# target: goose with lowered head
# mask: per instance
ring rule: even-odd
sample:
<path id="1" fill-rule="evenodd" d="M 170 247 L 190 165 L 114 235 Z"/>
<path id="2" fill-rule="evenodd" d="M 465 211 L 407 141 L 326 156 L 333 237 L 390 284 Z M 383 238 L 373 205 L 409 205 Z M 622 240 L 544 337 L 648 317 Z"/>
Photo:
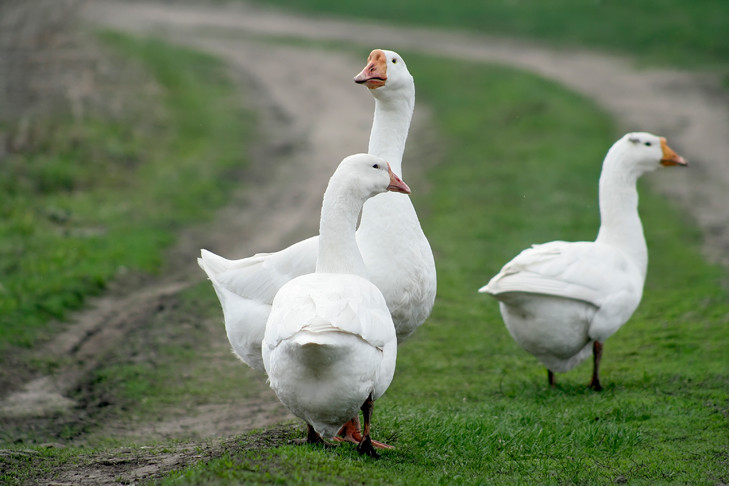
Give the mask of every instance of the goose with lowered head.
<path id="1" fill-rule="evenodd" d="M 604 341 L 617 331 L 631 316 L 641 301 L 648 261 L 647 248 L 638 208 L 637 180 L 640 176 L 661 166 L 687 165 L 685 160 L 668 147 L 664 138 L 648 133 L 627 133 L 614 144 L 605 157 L 599 182 L 599 203 L 601 223 L 596 240 L 592 242 L 575 242 L 555 241 L 527 248 L 509 262 L 480 291 L 498 298 L 501 313 L 508 331 L 518 344 L 547 366 L 549 385 L 555 386 L 554 372 L 567 372 L 593 353 L 593 372 L 590 387 L 600 391 L 599 368 Z"/>
<path id="2" fill-rule="evenodd" d="M 365 201 L 376 194 L 386 191 L 410 193 L 408 186 L 397 177 L 382 158 L 366 154 L 357 154 L 344 159 L 331 178 L 324 196 L 321 214 L 316 273 L 300 276 L 286 283 L 275 296 L 263 339 L 262 356 L 271 387 L 284 405 L 307 423 L 307 441 L 311 443 L 325 443 L 323 439 L 333 438 L 343 425 L 362 410 L 364 419 L 363 436 L 358 446 L 358 452 L 377 457 L 370 436 L 370 426 L 373 404 L 385 391 L 393 378 L 397 351 L 397 341 L 393 322 L 384 298 L 378 288 L 367 279 L 368 273 L 355 237 L 357 219 Z M 398 227 L 389 229 L 397 233 Z"/>
<path id="3" fill-rule="evenodd" d="M 365 204 L 356 238 L 370 279 L 383 293 L 394 322 L 399 342 L 409 336 L 430 314 L 436 294 L 436 273 L 432 251 L 420 225 L 410 199 L 404 195 L 388 192 L 374 197 Z M 274 253 L 264 253 L 238 260 L 229 260 L 203 249 L 198 262 L 211 281 L 222 305 L 227 335 L 235 354 L 251 367 L 262 370 L 261 343 L 274 295 L 285 283 L 297 276 L 313 272 L 316 266 L 318 239 L 317 235 Z M 402 158 L 414 108 L 415 94 L 413 79 L 401 57 L 396 52 L 376 49 L 369 55 L 366 66 L 355 78 L 356 83 L 366 86 L 375 99 L 375 111 L 368 151 L 389 161 L 394 172 L 402 176 Z M 390 228 L 397 228 L 396 235 Z"/>

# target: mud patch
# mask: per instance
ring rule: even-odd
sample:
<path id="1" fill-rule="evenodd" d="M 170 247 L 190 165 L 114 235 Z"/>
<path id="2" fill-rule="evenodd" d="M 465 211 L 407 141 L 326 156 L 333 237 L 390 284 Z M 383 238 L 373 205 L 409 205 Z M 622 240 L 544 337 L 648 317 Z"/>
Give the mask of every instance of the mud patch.
<path id="1" fill-rule="evenodd" d="M 173 471 L 178 471 L 201 462 L 205 462 L 226 456 L 233 458 L 248 450 L 256 450 L 292 444 L 294 440 L 304 436 L 300 426 L 288 425 L 281 425 L 262 432 L 238 438 L 213 441 L 205 443 L 186 443 L 175 446 L 130 448 L 120 448 L 87 456 L 77 456 L 68 460 L 66 464 L 45 464 L 52 472 L 44 474 L 34 483 L 54 486 L 77 485 L 99 485 L 103 486 L 131 484 L 156 480 Z M 24 451 L 0 451 L 0 457 L 3 463 L 12 469 L 14 464 L 18 465 L 27 460 L 29 456 L 39 459 L 40 453 L 32 450 Z M 49 448 L 58 446 L 49 443 Z"/>

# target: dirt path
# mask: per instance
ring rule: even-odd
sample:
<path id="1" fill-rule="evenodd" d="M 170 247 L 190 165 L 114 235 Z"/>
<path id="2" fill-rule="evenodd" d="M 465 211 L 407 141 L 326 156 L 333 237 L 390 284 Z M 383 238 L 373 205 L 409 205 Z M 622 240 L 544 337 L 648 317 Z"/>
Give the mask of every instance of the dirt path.
<path id="1" fill-rule="evenodd" d="M 346 154 L 364 149 L 371 120 L 371 98 L 350 85 L 352 75 L 360 69 L 361 60 L 320 48 L 302 48 L 258 42 L 270 36 L 359 43 L 365 53 L 375 46 L 417 50 L 466 60 L 505 63 L 555 80 L 593 99 L 613 115 L 624 128 L 653 131 L 667 136 L 672 145 L 692 162 L 691 175 L 665 172 L 650 180 L 663 192 L 676 200 L 698 221 L 707 237 L 706 251 L 712 258 L 729 266 L 729 121 L 727 97 L 718 87 L 718 81 L 702 75 L 663 69 L 642 69 L 623 59 L 574 50 L 555 51 L 536 46 L 467 34 L 388 26 L 372 23 L 307 17 L 245 5 L 174 7 L 152 3 L 94 2 L 86 11 L 87 18 L 94 23 L 143 34 L 153 34 L 216 54 L 240 71 L 269 99 L 264 111 L 279 115 L 264 130 L 280 150 L 265 149 L 265 157 L 270 159 L 256 192 L 226 211 L 213 227 L 226 229 L 207 245 L 227 255 L 244 256 L 260 250 L 275 249 L 314 232 L 320 195 L 335 163 Z M 426 130 L 422 102 L 416 111 L 414 130 Z M 407 154 L 412 155 L 416 145 L 411 141 Z M 236 226 L 225 225 L 226 221 L 239 222 Z M 416 169 L 405 163 L 405 171 Z M 268 171 L 274 163 L 278 172 Z"/>
<path id="2" fill-rule="evenodd" d="M 390 26 L 376 23 L 302 16 L 245 5 L 232 5 L 218 8 L 176 6 L 174 10 L 162 4 L 140 3 L 125 5 L 115 2 L 98 2 L 89 12 L 90 18 L 113 27 L 140 32 L 173 32 L 187 39 L 238 35 L 234 44 L 238 47 L 246 44 L 241 35 L 274 36 L 357 43 L 369 48 L 377 46 L 414 50 L 466 60 L 502 63 L 527 70 L 557 81 L 594 100 L 614 116 L 625 130 L 647 130 L 665 135 L 692 163 L 691 174 L 665 174 L 651 179 L 661 191 L 678 201 L 697 221 L 706 236 L 706 250 L 711 259 L 729 265 L 729 97 L 720 87 L 719 80 L 707 75 L 639 66 L 625 59 L 576 50 L 553 50 L 538 46 L 472 34 Z"/>
<path id="3" fill-rule="evenodd" d="M 71 320 L 76 323 L 46 346 L 48 354 L 66 357 L 71 364 L 53 375 L 37 378 L 0 401 L 0 415 L 22 417 L 47 415 L 76 405 L 66 395 L 97 365 L 100 358 L 121 336 L 142 325 L 156 312 L 161 302 L 205 277 L 195 263 L 201 247 L 232 257 L 246 256 L 258 251 L 275 250 L 316 232 L 321 198 L 329 177 L 340 160 L 353 152 L 365 150 L 372 116 L 372 100 L 366 90 L 355 86 L 351 78 L 363 67 L 365 56 L 358 60 L 339 54 L 330 54 L 328 63 L 321 63 L 321 52 L 264 45 L 255 42 L 241 43 L 223 39 L 216 40 L 197 39 L 193 46 L 215 54 L 229 62 L 238 81 L 246 85 L 247 103 L 258 112 L 259 130 L 266 138 L 257 144 L 245 191 L 211 223 L 184 233 L 172 252 L 167 267 L 159 280 L 116 285 L 122 290 L 91 301 L 88 310 L 77 313 Z M 270 421 L 241 420 L 242 429 L 231 428 L 231 422 L 219 418 L 230 411 L 207 407 L 196 420 L 195 426 L 201 433 L 213 435 L 222 431 L 239 433 L 265 424 Z M 262 402 L 279 404 L 271 392 L 263 391 Z M 317 66 L 316 76 L 301 76 L 308 66 Z M 221 342 L 225 342 L 225 335 L 219 320 L 215 323 Z M 278 405 L 278 419 L 288 416 L 283 408 Z M 160 430 L 172 430 L 174 424 L 155 427 Z M 220 352 L 232 360 L 226 345 Z"/>
<path id="4" fill-rule="evenodd" d="M 195 262 L 201 246 L 230 257 L 243 257 L 258 251 L 275 250 L 316 233 L 321 197 L 329 177 L 342 157 L 366 149 L 374 103 L 365 88 L 355 86 L 351 79 L 363 66 L 367 53 L 358 58 L 337 53 L 326 53 L 328 62 L 322 62 L 323 52 L 305 48 L 278 47 L 250 40 L 244 43 L 221 36 L 187 38 L 168 31 L 163 37 L 212 53 L 227 61 L 233 76 L 244 87 L 246 105 L 258 113 L 257 122 L 261 137 L 251 154 L 245 189 L 210 223 L 185 232 L 169 257 L 169 263 L 159 279 L 116 283 L 106 296 L 89 301 L 88 309 L 74 315 L 67 330 L 45 346 L 45 352 L 67 364 L 52 375 L 38 377 L 0 400 L 0 417 L 23 422 L 30 427 L 85 407 L 69 398 L 121 338 L 142 329 L 184 289 L 205 279 Z M 103 423 L 93 437 L 120 436 L 143 443 L 166 438 L 225 438 L 291 418 L 265 383 L 265 377 L 246 368 L 231 355 L 220 318 L 202 324 L 216 337 L 212 349 L 205 349 L 206 360 L 218 360 L 247 374 L 257 391 L 246 390 L 245 396 L 233 403 L 212 397 L 209 403 L 187 410 L 183 419 L 172 410 L 168 421 L 145 423 Z M 62 471 L 53 480 L 73 484 L 113 484 L 121 476 L 134 481 L 200 458 L 193 446 L 181 446 L 170 455 L 125 453 L 128 459 L 100 456 L 86 464 Z M 215 439 L 203 456 L 212 457 L 227 445 Z"/>
<path id="5" fill-rule="evenodd" d="M 72 365 L 53 376 L 39 378 L 0 402 L 0 413 L 41 415 L 73 406 L 66 394 L 95 363 L 112 335 L 121 335 L 149 319 L 163 301 L 204 276 L 193 263 L 200 246 L 236 258 L 258 251 L 274 250 L 315 232 L 321 196 L 328 177 L 339 160 L 350 153 L 365 150 L 372 116 L 372 100 L 364 89 L 353 86 L 351 79 L 362 67 L 365 55 L 372 47 L 415 50 L 467 60 L 504 63 L 551 78 L 591 98 L 613 115 L 624 128 L 661 132 L 692 164 L 690 175 L 665 173 L 650 179 L 662 191 L 679 202 L 695 218 L 706 235 L 706 253 L 729 267 L 729 113 L 726 93 L 722 93 L 715 78 L 671 70 L 641 69 L 626 60 L 576 51 L 551 51 L 541 47 L 466 34 L 384 26 L 378 24 L 305 17 L 247 6 L 196 6 L 98 1 L 88 3 L 84 13 L 88 22 L 131 32 L 154 35 L 215 54 L 225 60 L 255 102 L 264 136 L 251 157 L 253 162 L 246 189 L 212 223 L 185 233 L 172 253 L 169 269 L 160 280 L 147 282 L 121 295 L 113 293 L 94 301 L 88 310 L 78 314 L 72 327 L 48 347 L 68 356 Z M 173 436 L 194 427 L 200 436 L 231 436 L 288 416 L 260 378 L 260 396 L 248 404 L 249 417 L 230 413 L 230 407 L 210 404 L 191 413 L 189 421 L 155 425 L 154 435 Z M 98 471 L 106 465 L 92 464 L 84 471 L 98 484 L 112 484 L 115 477 L 141 478 L 197 458 L 179 451 L 171 455 L 112 468 L 107 476 Z M 297 47 L 263 42 L 267 36 L 361 43 L 363 56 L 358 57 L 316 47 Z M 428 129 L 427 108 L 419 104 L 406 160 L 406 177 L 419 169 L 408 164 L 416 150 L 417 133 Z M 215 323 L 222 344 L 213 351 L 230 360 L 220 322 Z M 68 476 L 68 482 L 77 483 L 79 476 Z"/>

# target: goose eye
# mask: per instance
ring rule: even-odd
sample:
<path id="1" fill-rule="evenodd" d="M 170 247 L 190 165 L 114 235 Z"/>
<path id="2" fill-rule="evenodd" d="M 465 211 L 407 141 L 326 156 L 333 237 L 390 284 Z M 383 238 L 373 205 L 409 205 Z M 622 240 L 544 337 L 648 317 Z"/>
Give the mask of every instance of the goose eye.
<path id="1" fill-rule="evenodd" d="M 397 59 L 395 58 L 393 58 L 392 61 L 392 63 L 397 63 Z"/>
<path id="2" fill-rule="evenodd" d="M 645 142 L 644 145 L 646 146 L 650 146 L 652 145 L 651 142 Z"/>
<path id="3" fill-rule="evenodd" d="M 374 164 L 372 167 L 375 169 L 379 169 L 380 168 L 379 164 Z"/>

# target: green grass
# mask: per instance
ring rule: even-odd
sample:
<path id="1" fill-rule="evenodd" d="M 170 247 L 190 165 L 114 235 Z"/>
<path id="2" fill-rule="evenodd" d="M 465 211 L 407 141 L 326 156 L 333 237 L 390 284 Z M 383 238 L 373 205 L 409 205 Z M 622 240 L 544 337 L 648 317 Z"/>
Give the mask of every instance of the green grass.
<path id="1" fill-rule="evenodd" d="M 232 173 L 242 165 L 243 141 L 241 134 L 250 131 L 250 122 L 243 118 L 242 111 L 229 108 L 238 102 L 224 66 L 212 57 L 153 41 L 137 40 L 106 32 L 100 38 L 119 55 L 130 57 L 150 72 L 160 91 L 162 107 L 149 106 L 138 118 L 108 119 L 50 120 L 48 132 L 28 151 L 10 156 L 0 178 L 0 354 L 34 346 L 40 337 L 56 331 L 49 324 L 82 305 L 87 296 L 99 293 L 121 271 L 155 272 L 160 268 L 162 253 L 183 226 L 209 215 L 224 202 L 232 186 Z"/>
<path id="2" fill-rule="evenodd" d="M 601 161 L 610 144 L 618 137 L 611 120 L 592 103 L 552 83 L 509 69 L 435 59 L 403 52 L 418 85 L 418 100 L 431 106 L 444 158 L 427 174 L 432 189 L 427 194 L 415 187 L 414 202 L 435 252 L 439 275 L 439 293 L 433 315 L 411 340 L 399 349 L 397 375 L 386 395 L 375 406 L 373 437 L 397 446 L 378 461 L 360 457 L 350 444 L 329 450 L 287 444 L 292 437 L 303 437 L 303 424 L 245 435 L 224 447 L 223 455 L 174 472 L 158 484 L 350 483 L 603 484 L 627 481 L 631 484 L 717 484 L 729 482 L 729 309 L 725 270 L 707 264 L 700 255 L 700 235 L 682 213 L 641 185 L 641 212 L 651 253 L 644 300 L 633 318 L 606 343 L 602 369 L 603 393 L 588 391 L 590 366 L 586 363 L 558 378 L 558 388 L 548 389 L 545 369 L 511 340 L 500 318 L 495 300 L 475 292 L 509 259 L 528 244 L 556 239 L 593 240 L 597 230 L 597 182 Z M 140 365 L 122 354 L 92 378 L 100 393 L 107 390 L 115 400 L 113 414 L 143 415 L 159 419 L 167 404 L 182 400 L 202 404 L 208 394 L 229 396 L 262 383 L 232 358 L 225 372 L 198 352 L 206 339 L 224 339 L 222 333 L 211 337 L 194 324 L 206 318 L 221 319 L 210 285 L 202 284 L 179 296 L 172 311 L 150 325 L 153 339 L 138 339 L 154 349 L 156 360 Z M 93 450 L 71 448 L 55 451 L 33 446 L 29 455 L 0 456 L 0 462 L 22 471 L 28 481 L 66 461 L 83 462 Z M 166 321 L 179 323 L 180 340 L 170 347 L 153 335 Z M 112 439 L 96 438 L 104 446 L 119 445 Z M 69 435 L 92 434 L 94 430 L 69 430 Z M 458 84 L 459 90 L 443 90 L 441 86 Z M 419 162 L 405 157 L 409 168 Z M 421 141 L 411 137 L 410 148 Z"/>
<path id="3" fill-rule="evenodd" d="M 627 481 L 631 484 L 713 484 L 729 482 L 729 349 L 727 289 L 720 284 L 727 273 L 702 261 L 699 234 L 668 202 L 641 187 L 641 210 L 651 255 L 644 300 L 633 318 L 606 343 L 602 371 L 603 393 L 588 391 L 589 363 L 559 377 L 557 390 L 547 388 L 545 368 L 512 341 L 500 318 L 495 300 L 475 292 L 510 258 L 529 244 L 558 238 L 592 240 L 597 230 L 597 180 L 603 155 L 618 136 L 609 118 L 591 103 L 551 83 L 512 70 L 439 60 L 403 53 L 418 83 L 419 101 L 432 105 L 446 156 L 428 175 L 433 188 L 429 194 L 414 194 L 415 203 L 436 254 L 440 290 L 432 317 L 400 351 L 395 380 L 374 411 L 374 437 L 397 446 L 378 461 L 360 457 L 348 444 L 332 451 L 294 445 L 241 446 L 222 457 L 173 474 L 159 484 L 320 483 L 383 482 L 389 484 L 471 483 L 526 484 L 602 484 Z M 459 91 L 440 89 L 458 82 Z M 242 445 L 261 436 L 241 437 Z"/>
<path id="4" fill-rule="evenodd" d="M 384 0 L 373 0 L 366 2 L 344 2 L 333 0 L 313 0 L 305 2 L 294 0 L 268 0 L 259 3 L 272 4 L 311 13 L 323 13 L 366 18 L 390 24 L 440 27 L 537 40 L 545 40 L 556 46 L 588 47 L 620 52 L 648 64 L 678 64 L 688 66 L 709 66 L 724 69 L 729 56 L 729 4 L 723 0 L 700 0 L 689 2 L 678 0 L 603 1 L 599 0 L 487 0 L 483 1 L 457 0 L 447 2 L 436 0 L 407 0 L 396 2 Z"/>

